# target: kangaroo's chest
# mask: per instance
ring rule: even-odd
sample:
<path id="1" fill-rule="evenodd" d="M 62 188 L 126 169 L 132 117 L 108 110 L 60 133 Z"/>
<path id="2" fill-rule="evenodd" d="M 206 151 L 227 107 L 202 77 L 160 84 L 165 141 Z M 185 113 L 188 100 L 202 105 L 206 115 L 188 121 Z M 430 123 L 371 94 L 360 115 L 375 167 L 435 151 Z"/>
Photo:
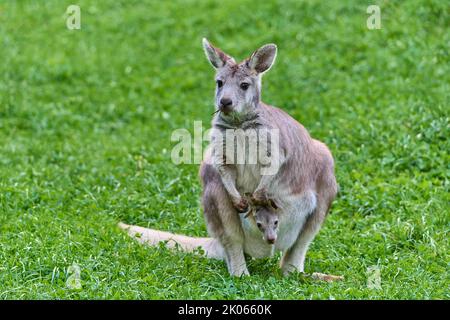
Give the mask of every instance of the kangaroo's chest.
<path id="1" fill-rule="evenodd" d="M 244 193 L 248 192 L 252 193 L 257 187 L 261 179 L 262 173 L 262 163 L 267 163 L 267 154 L 270 150 L 270 144 L 267 139 L 267 133 L 263 130 L 248 129 L 246 130 L 241 130 L 235 131 L 235 149 L 236 153 L 235 157 L 236 175 L 236 184 L 239 191 Z"/>
<path id="2" fill-rule="evenodd" d="M 241 194 L 248 193 L 253 193 L 257 187 L 261 179 L 260 165 L 256 164 L 241 164 L 236 166 L 236 186 L 238 190 Z"/>
<path id="3" fill-rule="evenodd" d="M 211 139 L 213 145 L 216 163 L 222 163 L 233 166 L 236 171 L 236 187 L 241 194 L 246 193 L 252 193 L 257 187 L 261 179 L 262 174 L 266 174 L 264 168 L 270 163 L 273 150 L 277 144 L 273 144 L 269 138 L 270 134 L 266 129 L 256 128 L 248 128 L 246 129 L 228 129 L 224 131 L 214 130 Z"/>

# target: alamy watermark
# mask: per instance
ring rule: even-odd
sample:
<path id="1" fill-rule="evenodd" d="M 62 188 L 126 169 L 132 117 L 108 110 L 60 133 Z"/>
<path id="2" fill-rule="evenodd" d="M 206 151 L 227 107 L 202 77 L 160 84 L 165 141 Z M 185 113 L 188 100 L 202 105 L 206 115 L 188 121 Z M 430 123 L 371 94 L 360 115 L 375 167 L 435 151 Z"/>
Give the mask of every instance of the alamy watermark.
<path id="1" fill-rule="evenodd" d="M 171 152 L 171 159 L 174 164 L 200 164 L 206 155 L 205 152 L 210 152 L 214 164 L 221 165 L 230 165 L 228 164 L 242 165 L 246 164 L 253 165 L 259 164 L 261 167 L 261 175 L 273 175 L 278 171 L 280 162 L 280 154 L 279 129 L 227 129 L 225 130 L 211 129 L 204 131 L 201 121 L 194 121 L 194 132 L 193 136 L 187 129 L 178 129 L 172 132 L 171 141 L 177 143 L 173 148 Z M 203 151 L 203 142 L 210 142 L 210 147 Z"/>
<path id="2" fill-rule="evenodd" d="M 366 273 L 367 277 L 367 286 L 369 289 L 380 290 L 381 290 L 381 272 L 379 267 L 377 266 L 372 266 L 368 268 L 367 269 Z"/>
<path id="3" fill-rule="evenodd" d="M 73 5 L 71 5 L 67 6 L 65 18 L 66 16 L 66 27 L 70 30 L 80 30 L 81 28 L 81 10 L 80 6 L 71 4 Z"/>
<path id="4" fill-rule="evenodd" d="M 379 6 L 377 5 L 369 5 L 367 8 L 366 13 L 370 14 L 366 22 L 367 27 L 369 30 L 380 29 L 381 29 L 381 10 Z"/>
<path id="5" fill-rule="evenodd" d="M 82 289 L 81 278 L 81 269 L 78 264 L 74 263 L 72 265 L 68 267 L 66 284 L 67 288 L 74 290 L 78 290 Z"/>

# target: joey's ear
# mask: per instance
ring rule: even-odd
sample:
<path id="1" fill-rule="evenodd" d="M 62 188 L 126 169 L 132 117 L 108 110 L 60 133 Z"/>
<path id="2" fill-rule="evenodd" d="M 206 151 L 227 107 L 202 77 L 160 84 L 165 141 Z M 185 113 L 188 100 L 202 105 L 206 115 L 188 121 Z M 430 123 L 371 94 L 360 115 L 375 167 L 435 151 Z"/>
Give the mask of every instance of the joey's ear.
<path id="1" fill-rule="evenodd" d="M 252 207 L 250 208 L 249 209 L 246 213 L 245 212 L 244 218 L 248 218 L 251 214 L 252 215 L 254 216 L 256 212 L 256 210 Z"/>
<path id="2" fill-rule="evenodd" d="M 257 72 L 258 73 L 263 73 L 269 70 L 273 64 L 275 60 L 277 53 L 277 46 L 274 44 L 266 44 L 254 52 L 248 60 L 247 63 L 248 68 Z"/>
<path id="3" fill-rule="evenodd" d="M 210 44 L 208 40 L 204 37 L 202 41 L 205 53 L 212 66 L 217 69 L 223 67 L 228 62 L 234 62 L 234 59 L 226 54 L 218 48 L 217 48 Z"/>
<path id="4" fill-rule="evenodd" d="M 277 210 L 279 207 L 276 202 L 272 199 L 269 199 L 269 205 L 273 210 Z"/>

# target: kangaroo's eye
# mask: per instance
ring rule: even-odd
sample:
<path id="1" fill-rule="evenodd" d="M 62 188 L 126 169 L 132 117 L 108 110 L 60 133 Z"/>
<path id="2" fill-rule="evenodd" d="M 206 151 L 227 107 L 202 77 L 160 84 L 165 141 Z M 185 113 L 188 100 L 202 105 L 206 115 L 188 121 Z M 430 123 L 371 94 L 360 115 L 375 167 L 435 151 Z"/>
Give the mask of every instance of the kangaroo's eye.
<path id="1" fill-rule="evenodd" d="M 261 223 L 258 222 L 257 225 L 258 228 L 261 228 L 262 227 Z"/>
<path id="2" fill-rule="evenodd" d="M 275 227 L 276 226 L 278 225 L 278 221 L 277 219 L 274 223 Z"/>
<path id="3" fill-rule="evenodd" d="M 217 85 L 219 88 L 223 86 L 223 81 L 219 80 L 215 81 L 217 82 Z"/>
<path id="4" fill-rule="evenodd" d="M 249 88 L 250 84 L 248 83 L 243 82 L 243 83 L 240 84 L 240 88 L 245 91 L 246 90 Z"/>

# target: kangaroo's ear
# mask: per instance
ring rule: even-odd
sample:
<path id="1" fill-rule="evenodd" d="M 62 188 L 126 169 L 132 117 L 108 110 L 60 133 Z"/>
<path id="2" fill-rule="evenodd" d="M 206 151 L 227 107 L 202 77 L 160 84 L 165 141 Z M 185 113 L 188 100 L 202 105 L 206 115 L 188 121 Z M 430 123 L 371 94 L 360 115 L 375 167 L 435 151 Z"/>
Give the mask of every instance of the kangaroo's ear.
<path id="1" fill-rule="evenodd" d="M 263 73 L 269 70 L 273 64 L 275 60 L 277 53 L 277 46 L 274 44 L 266 44 L 254 52 L 248 60 L 247 65 L 250 69 L 255 71 L 258 73 Z"/>
<path id="2" fill-rule="evenodd" d="M 229 61 L 234 63 L 234 59 L 226 54 L 218 48 L 217 48 L 210 44 L 208 40 L 204 37 L 202 41 L 205 53 L 212 66 L 217 69 L 223 67 Z"/>

